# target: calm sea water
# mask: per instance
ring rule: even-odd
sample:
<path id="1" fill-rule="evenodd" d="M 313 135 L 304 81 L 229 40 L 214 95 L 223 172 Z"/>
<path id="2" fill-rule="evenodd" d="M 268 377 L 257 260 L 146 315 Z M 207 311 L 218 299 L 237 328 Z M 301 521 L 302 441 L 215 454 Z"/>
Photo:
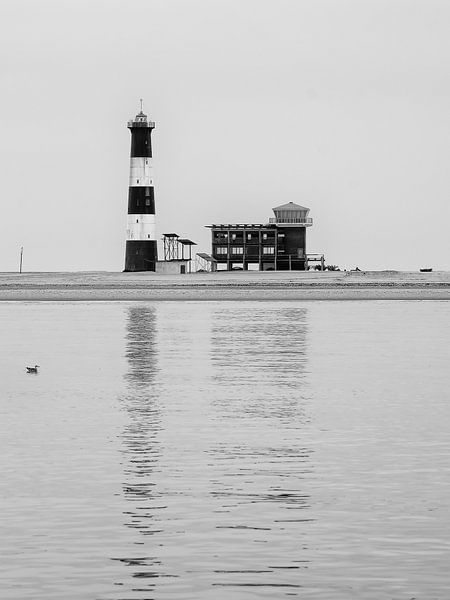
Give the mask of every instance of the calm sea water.
<path id="1" fill-rule="evenodd" d="M 10 600 L 161 600 L 270 598 L 408 600 L 448 600 L 450 592 L 450 431 L 449 372 L 450 302 L 321 302 L 25 303 L 0 303 L 1 597 Z M 25 374 L 26 364 L 41 366 L 38 376 Z"/>

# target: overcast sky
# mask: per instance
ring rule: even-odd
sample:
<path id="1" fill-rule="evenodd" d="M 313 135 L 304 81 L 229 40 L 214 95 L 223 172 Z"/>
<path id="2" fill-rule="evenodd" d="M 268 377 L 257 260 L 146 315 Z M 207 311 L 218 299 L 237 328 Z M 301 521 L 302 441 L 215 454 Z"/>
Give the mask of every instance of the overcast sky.
<path id="1" fill-rule="evenodd" d="M 2 0 L 0 7 L 1 126 L 0 147 L 0 271 L 17 270 L 23 244 L 25 270 L 123 270 L 124 260 L 130 140 L 125 122 L 139 111 L 139 98 L 144 98 L 144 110 L 156 124 L 153 139 L 157 233 L 173 232 L 198 242 L 198 251 L 210 251 L 210 231 L 203 226 L 213 223 L 266 222 L 275 206 L 291 201 L 309 207 L 315 224 L 307 232 L 307 252 L 325 252 L 327 262 L 347 268 L 416 270 L 423 267 L 450 269 L 450 168 L 449 107 L 450 85 L 450 1 L 439 0 Z"/>

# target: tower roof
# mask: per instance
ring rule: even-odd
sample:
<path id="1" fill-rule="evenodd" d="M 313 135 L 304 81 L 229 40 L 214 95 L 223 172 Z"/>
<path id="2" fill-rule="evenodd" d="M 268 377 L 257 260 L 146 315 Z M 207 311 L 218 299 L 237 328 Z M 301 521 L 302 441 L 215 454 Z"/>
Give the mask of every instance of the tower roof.
<path id="1" fill-rule="evenodd" d="M 277 207 L 276 207 L 271 210 L 276 211 L 309 211 L 310 209 L 306 207 L 301 206 L 292 202 L 290 202 Z"/>

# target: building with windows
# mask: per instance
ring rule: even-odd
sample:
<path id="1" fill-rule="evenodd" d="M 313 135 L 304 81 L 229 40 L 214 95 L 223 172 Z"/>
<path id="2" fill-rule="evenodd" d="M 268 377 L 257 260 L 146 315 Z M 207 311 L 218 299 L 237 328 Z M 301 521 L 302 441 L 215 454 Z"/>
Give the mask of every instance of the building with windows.
<path id="1" fill-rule="evenodd" d="M 273 209 L 274 215 L 267 224 L 215 224 L 208 226 L 212 233 L 212 257 L 216 260 L 218 265 L 223 265 L 229 270 L 240 268 L 247 270 L 249 264 L 257 264 L 260 270 L 305 270 L 307 266 L 306 243 L 306 228 L 312 225 L 313 221 L 308 215 L 309 209 L 290 202 Z"/>

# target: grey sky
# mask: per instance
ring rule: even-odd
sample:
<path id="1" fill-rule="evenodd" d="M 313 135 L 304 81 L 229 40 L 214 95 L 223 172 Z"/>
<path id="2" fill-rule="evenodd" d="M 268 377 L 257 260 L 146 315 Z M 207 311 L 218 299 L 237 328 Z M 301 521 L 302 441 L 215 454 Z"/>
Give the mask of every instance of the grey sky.
<path id="1" fill-rule="evenodd" d="M 0 6 L 1 82 L 0 271 L 17 269 L 20 245 L 25 245 L 25 270 L 122 270 L 124 261 L 130 137 L 125 122 L 139 110 L 139 98 L 144 98 L 144 111 L 157 123 L 154 135 L 156 218 L 158 235 L 172 230 L 199 243 L 198 250 L 210 251 L 209 231 L 202 226 L 222 222 L 266 222 L 274 206 L 291 201 L 310 207 L 315 223 L 308 231 L 308 252 L 325 252 L 328 262 L 349 268 L 386 269 L 450 268 L 449 219 L 449 187 L 450 3 L 445 0 L 145 0 L 123 1 L 3 0 Z"/>

